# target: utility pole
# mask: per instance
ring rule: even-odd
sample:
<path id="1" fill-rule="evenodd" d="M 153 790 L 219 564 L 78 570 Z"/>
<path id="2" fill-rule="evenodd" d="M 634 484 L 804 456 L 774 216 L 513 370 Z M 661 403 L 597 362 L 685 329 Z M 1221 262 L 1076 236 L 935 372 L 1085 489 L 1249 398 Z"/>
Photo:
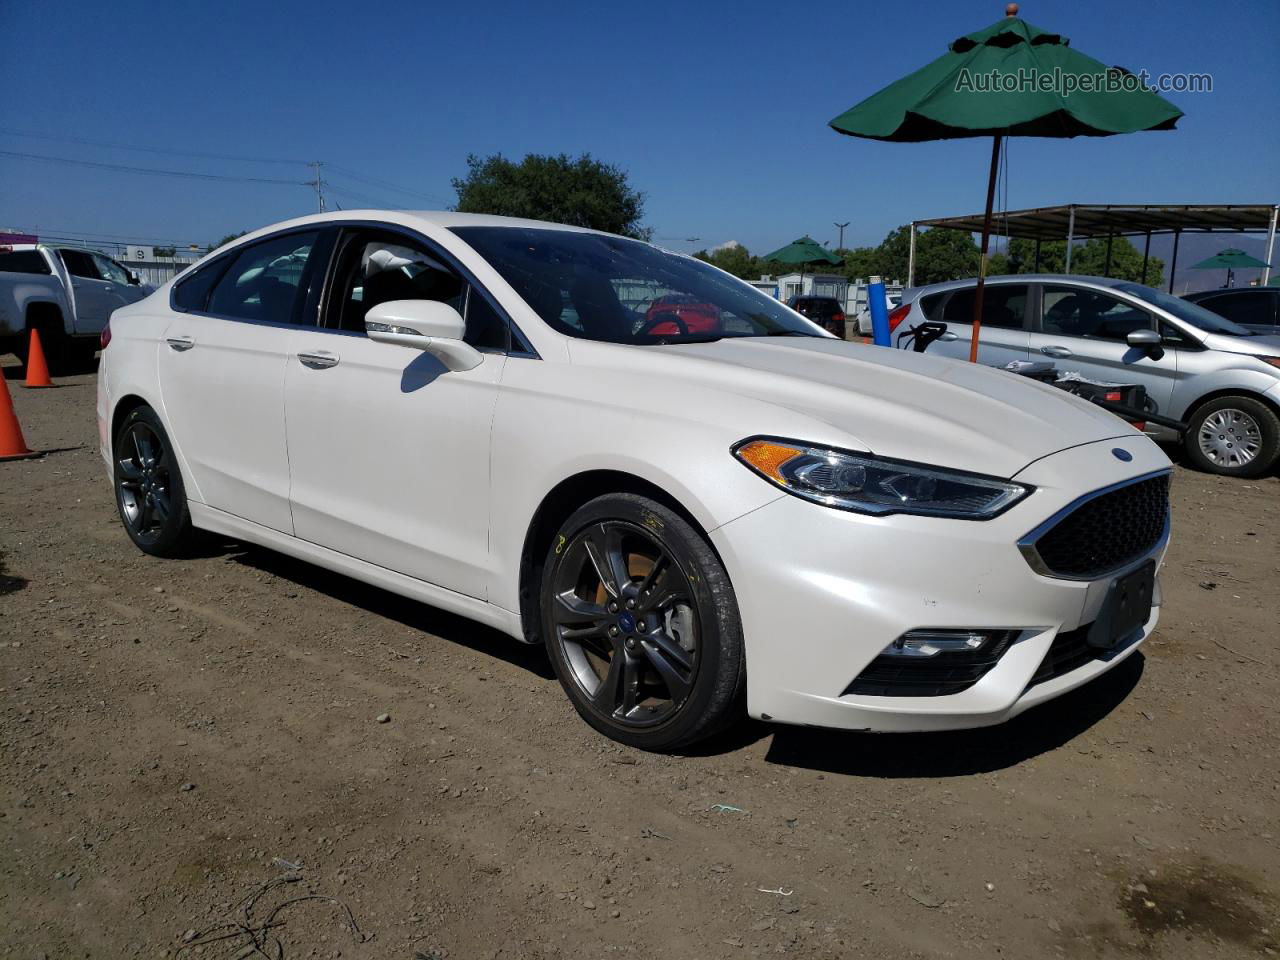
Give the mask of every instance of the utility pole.
<path id="1" fill-rule="evenodd" d="M 315 169 L 315 178 L 310 185 L 314 186 L 317 196 L 319 213 L 325 212 L 325 202 L 322 190 L 322 185 L 321 172 L 322 162 L 317 161 L 306 164 Z"/>
<path id="2" fill-rule="evenodd" d="M 840 222 L 832 222 L 839 230 L 839 237 L 837 249 L 839 250 L 844 249 L 843 240 L 843 234 L 846 227 L 849 226 L 850 222 L 838 223 Z"/>

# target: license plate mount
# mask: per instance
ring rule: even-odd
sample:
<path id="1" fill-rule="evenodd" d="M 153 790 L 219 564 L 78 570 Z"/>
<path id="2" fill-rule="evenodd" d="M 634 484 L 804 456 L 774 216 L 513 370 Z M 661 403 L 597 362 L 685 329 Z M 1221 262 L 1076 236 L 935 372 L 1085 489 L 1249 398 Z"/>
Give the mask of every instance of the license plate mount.
<path id="1" fill-rule="evenodd" d="M 1089 645 L 1102 650 L 1110 650 L 1132 637 L 1149 619 L 1153 603 L 1155 584 L 1155 561 L 1149 561 L 1137 569 L 1112 581 L 1102 607 L 1087 636 Z"/>

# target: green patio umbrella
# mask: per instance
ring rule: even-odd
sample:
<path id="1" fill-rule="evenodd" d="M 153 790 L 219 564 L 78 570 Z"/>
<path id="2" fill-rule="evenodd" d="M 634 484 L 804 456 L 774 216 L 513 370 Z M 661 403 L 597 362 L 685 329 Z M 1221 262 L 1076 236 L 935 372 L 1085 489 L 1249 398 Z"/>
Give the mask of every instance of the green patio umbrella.
<path id="1" fill-rule="evenodd" d="M 1104 136 L 1147 130 L 1172 130 L 1183 111 L 1141 85 L 1137 77 L 1120 67 L 1110 67 L 1069 47 L 1069 39 L 1033 26 L 1017 17 L 1018 4 L 1009 3 L 1004 20 L 954 41 L 945 55 L 897 81 L 830 121 L 830 126 L 838 132 L 864 138 L 902 142 L 978 137 L 993 138 L 970 357 L 976 361 L 993 204 L 1002 139 L 1011 136 L 1055 137 Z"/>
<path id="2" fill-rule="evenodd" d="M 1227 287 L 1231 287 L 1233 283 L 1233 272 L 1237 269 L 1264 269 L 1270 265 L 1237 248 L 1227 248 L 1212 256 L 1191 266 L 1190 269 L 1227 269 Z"/>
<path id="3" fill-rule="evenodd" d="M 822 264 L 839 265 L 843 264 L 843 259 L 827 250 L 812 238 L 807 235 L 763 257 L 764 260 L 799 266 L 801 277 L 801 289 L 803 289 L 804 266 Z"/>

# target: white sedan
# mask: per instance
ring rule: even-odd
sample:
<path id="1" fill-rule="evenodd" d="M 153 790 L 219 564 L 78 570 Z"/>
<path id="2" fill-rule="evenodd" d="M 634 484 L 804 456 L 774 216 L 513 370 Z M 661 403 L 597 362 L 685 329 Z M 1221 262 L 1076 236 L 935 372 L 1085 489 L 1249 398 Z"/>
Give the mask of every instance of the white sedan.
<path id="1" fill-rule="evenodd" d="M 126 531 L 141 550 L 164 557 L 184 551 L 197 528 L 266 546 L 493 626 L 524 642 L 544 644 L 569 699 L 591 726 L 622 742 L 653 750 L 681 748 L 722 728 L 742 713 L 780 722 L 877 731 L 919 731 L 994 725 L 1095 678 L 1131 655 L 1154 628 L 1160 606 L 1156 574 L 1169 538 L 1169 461 L 1153 443 L 1110 414 L 1055 389 L 964 362 L 843 342 L 748 285 L 704 263 L 636 241 L 573 227 L 456 213 L 344 212 L 291 220 L 233 241 L 109 322 L 97 391 L 101 448 Z M 699 307 L 681 315 L 661 309 L 674 295 Z"/>

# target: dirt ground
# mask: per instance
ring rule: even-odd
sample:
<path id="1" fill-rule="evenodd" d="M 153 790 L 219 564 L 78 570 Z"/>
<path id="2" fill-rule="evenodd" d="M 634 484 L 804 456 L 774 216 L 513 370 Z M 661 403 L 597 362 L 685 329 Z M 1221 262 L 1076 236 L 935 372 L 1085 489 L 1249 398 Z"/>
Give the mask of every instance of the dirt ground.
<path id="1" fill-rule="evenodd" d="M 164 562 L 140 554 L 122 532 L 97 454 L 92 376 L 37 393 L 10 384 L 28 442 L 49 455 L 0 467 L 0 958 L 245 957 L 251 941 L 240 930 L 270 923 L 288 958 L 741 957 L 1241 957 L 1280 954 L 1280 602 L 1280 479 L 1228 481 L 1178 468 L 1162 622 L 1146 651 L 1092 685 L 996 729 L 953 735 L 869 736 L 749 724 L 691 756 L 665 757 L 631 752 L 599 737 L 575 716 L 541 653 L 466 621 L 257 548 L 213 540 L 197 559 Z"/>

